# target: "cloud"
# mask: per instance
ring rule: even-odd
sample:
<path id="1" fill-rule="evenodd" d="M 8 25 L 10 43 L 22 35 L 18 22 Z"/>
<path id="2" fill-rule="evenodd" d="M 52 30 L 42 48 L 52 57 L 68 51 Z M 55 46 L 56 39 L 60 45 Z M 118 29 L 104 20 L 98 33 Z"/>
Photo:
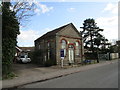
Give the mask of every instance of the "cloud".
<path id="1" fill-rule="evenodd" d="M 109 17 L 100 17 L 96 19 L 97 24 L 100 28 L 104 29 L 103 34 L 108 40 L 109 38 L 109 42 L 110 41 L 118 40 L 118 15 L 117 17 L 118 11 L 118 3 L 108 3 L 105 8 L 104 8 L 102 12 L 105 13 L 105 12 L 108 13 L 109 11 Z"/>
<path id="2" fill-rule="evenodd" d="M 13 11 L 13 7 L 11 6 L 9 7 L 11 11 Z"/>
<path id="3" fill-rule="evenodd" d="M 38 7 L 33 11 L 39 15 L 41 14 L 39 13 L 43 13 L 43 14 L 51 11 L 52 9 L 53 11 L 53 7 L 49 7 L 46 5 L 45 4 L 41 4 L 41 3 L 35 0 L 32 2 Z M 31 3 L 30 2 L 30 4 L 31 4 Z"/>
<path id="4" fill-rule="evenodd" d="M 48 28 L 46 28 L 40 31 L 32 30 L 22 30 L 20 31 L 20 35 L 18 35 L 18 40 L 17 38 L 18 44 L 18 46 L 34 46 L 34 40 L 35 40 L 47 32 L 51 30 Z"/>
<path id="5" fill-rule="evenodd" d="M 31 8 L 31 10 L 30 11 L 34 11 L 35 12 L 35 14 L 40 15 L 41 13 L 44 14 L 44 13 L 50 12 L 51 10 L 53 10 L 53 7 L 51 6 L 49 7 L 47 5 L 41 3 L 41 2 L 39 2 L 38 0 L 26 0 L 26 3 L 25 4 L 23 4 L 24 0 L 23 1 L 22 0 L 18 0 L 18 2 L 13 2 L 13 3 L 11 3 L 12 4 L 12 6 L 10 6 L 10 10 L 14 11 L 13 10 L 15 11 L 19 9 L 20 6 L 22 8 L 26 7 L 26 8 Z M 15 10 L 14 6 L 17 4 L 17 6 Z M 29 10 L 26 9 L 27 10 L 26 12 L 29 12 Z M 17 3 L 18 3 L 18 4 Z M 32 8 L 31 7 L 32 7 Z"/>
<path id="6" fill-rule="evenodd" d="M 41 8 L 42 13 L 45 13 L 50 11 L 54 8 L 52 7 L 47 7 L 46 5 L 39 3 L 39 7 Z"/>
<path id="7" fill-rule="evenodd" d="M 106 38 L 110 40 L 114 39 L 118 39 L 118 17 L 117 16 L 114 16 L 110 17 L 101 17 L 96 19 L 97 26 L 98 26 L 103 29 L 104 29 L 103 34 Z"/>
<path id="8" fill-rule="evenodd" d="M 34 45 L 34 41 L 38 36 L 39 38 L 39 33 L 37 33 L 37 32 L 33 30 L 29 30 L 23 31 L 21 29 L 20 34 L 19 36 L 18 34 L 18 45 L 27 46 L 33 46 Z"/>
<path id="9" fill-rule="evenodd" d="M 60 0 L 63 2 L 65 2 L 65 0 Z"/>
<path id="10" fill-rule="evenodd" d="M 34 12 L 38 15 L 40 15 L 41 12 L 40 9 L 36 8 L 35 10 L 34 8 Z"/>
<path id="11" fill-rule="evenodd" d="M 118 24 L 118 17 L 117 16 L 114 16 L 110 17 L 100 17 L 96 19 L 96 20 L 99 26 L 100 24 L 102 26 L 103 25 L 109 27 L 117 26 Z"/>
<path id="12" fill-rule="evenodd" d="M 75 8 L 68 8 L 67 11 L 70 12 L 75 12 Z"/>
<path id="13" fill-rule="evenodd" d="M 113 14 L 117 14 L 118 12 L 118 4 L 108 3 L 106 7 L 104 8 L 103 12 L 104 12 L 108 11 Z"/>

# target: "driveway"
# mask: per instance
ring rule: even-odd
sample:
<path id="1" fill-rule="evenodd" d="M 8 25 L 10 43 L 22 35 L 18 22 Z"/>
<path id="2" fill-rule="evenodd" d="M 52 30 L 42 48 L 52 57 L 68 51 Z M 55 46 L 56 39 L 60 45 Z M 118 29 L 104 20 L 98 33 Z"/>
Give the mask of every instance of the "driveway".
<path id="1" fill-rule="evenodd" d="M 55 67 L 41 67 L 37 65 L 28 63 L 29 64 L 22 64 L 16 63 L 18 64 L 13 64 L 13 67 L 12 68 L 14 73 L 19 77 L 25 76 L 33 74 L 37 74 L 36 75 L 41 73 L 42 74 L 43 74 L 56 71 L 56 69 L 61 69 L 58 67 L 53 66 Z M 27 72 L 27 73 L 26 74 L 26 72 Z"/>

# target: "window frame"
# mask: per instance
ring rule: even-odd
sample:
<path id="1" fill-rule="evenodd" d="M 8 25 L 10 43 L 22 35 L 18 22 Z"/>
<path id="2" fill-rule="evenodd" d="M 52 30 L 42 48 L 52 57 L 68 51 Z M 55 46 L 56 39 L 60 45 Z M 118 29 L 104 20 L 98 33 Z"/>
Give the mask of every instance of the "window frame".
<path id="1" fill-rule="evenodd" d="M 61 49 L 65 50 L 64 51 L 64 58 L 67 54 L 67 40 L 65 39 L 61 39 Z"/>
<path id="2" fill-rule="evenodd" d="M 79 41 L 77 41 L 75 42 L 76 50 L 76 54 L 74 55 L 79 56 L 80 56 L 80 45 Z"/>

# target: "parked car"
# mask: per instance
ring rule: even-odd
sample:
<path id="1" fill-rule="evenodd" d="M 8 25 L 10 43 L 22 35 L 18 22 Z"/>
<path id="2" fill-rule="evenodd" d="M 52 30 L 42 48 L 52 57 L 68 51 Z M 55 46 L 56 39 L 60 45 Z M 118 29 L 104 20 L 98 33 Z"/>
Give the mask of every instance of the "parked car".
<path id="1" fill-rule="evenodd" d="M 22 63 L 27 63 L 31 62 L 31 59 L 27 56 L 29 55 L 23 55 L 17 58 L 17 62 Z"/>

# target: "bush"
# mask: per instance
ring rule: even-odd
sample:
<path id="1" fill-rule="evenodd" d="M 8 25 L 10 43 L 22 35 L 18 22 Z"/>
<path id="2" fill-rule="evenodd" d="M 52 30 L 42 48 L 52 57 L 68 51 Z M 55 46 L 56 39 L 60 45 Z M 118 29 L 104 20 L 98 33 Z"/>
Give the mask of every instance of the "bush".
<path id="1" fill-rule="evenodd" d="M 44 65 L 47 67 L 54 65 L 54 62 L 53 61 L 49 59 L 49 60 L 46 61 Z"/>
<path id="2" fill-rule="evenodd" d="M 36 64 L 43 65 L 44 61 L 43 63 L 42 55 L 42 51 L 41 50 L 37 50 L 35 51 L 30 53 L 31 62 L 34 64 Z"/>
<path id="3" fill-rule="evenodd" d="M 5 38 L 7 39 L 2 39 L 3 42 L 2 43 L 3 47 L 2 45 L 2 74 L 5 75 L 6 75 L 11 72 L 11 68 L 13 61 L 15 53 L 15 45 L 13 40 L 11 39 L 9 39 Z"/>
<path id="4" fill-rule="evenodd" d="M 97 59 L 97 53 L 85 53 L 85 58 L 88 59 Z"/>
<path id="5" fill-rule="evenodd" d="M 6 77 L 10 75 L 11 76 L 10 72 L 11 73 L 12 72 L 11 68 L 13 61 L 15 53 L 15 47 L 17 43 L 17 35 L 20 34 L 19 29 L 19 23 L 15 15 L 15 12 L 10 10 L 9 6 L 10 7 L 11 6 L 10 2 L 2 2 L 2 76 L 6 76 Z"/>
<path id="6" fill-rule="evenodd" d="M 45 58 L 44 57 L 45 51 L 40 50 L 36 50 L 36 51 L 30 53 L 31 62 L 34 64 L 37 64 L 43 66 L 47 66 L 45 67 L 51 66 L 56 64 L 56 60 L 55 62 L 54 57 L 49 57 L 53 59 L 52 60 L 50 59 L 45 61 Z"/>
<path id="7" fill-rule="evenodd" d="M 17 76 L 16 75 L 16 74 L 12 72 L 8 72 L 10 73 L 7 73 L 7 75 L 3 75 L 3 78 L 1 79 L 12 79 Z"/>

